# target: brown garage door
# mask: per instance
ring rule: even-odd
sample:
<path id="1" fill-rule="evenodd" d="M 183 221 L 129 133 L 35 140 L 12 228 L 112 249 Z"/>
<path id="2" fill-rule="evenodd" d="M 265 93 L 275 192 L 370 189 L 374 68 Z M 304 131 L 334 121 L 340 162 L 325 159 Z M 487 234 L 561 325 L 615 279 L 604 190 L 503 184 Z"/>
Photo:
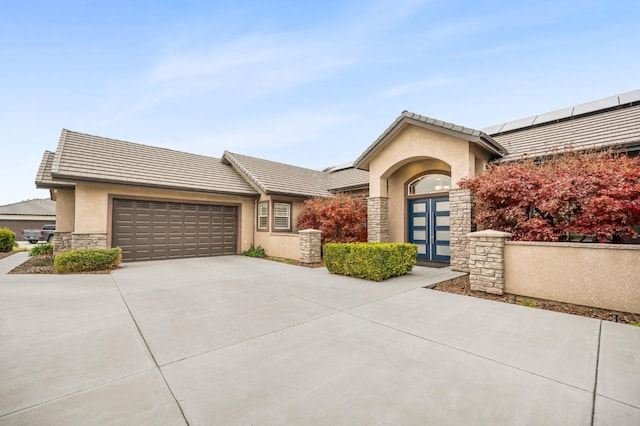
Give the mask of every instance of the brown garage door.
<path id="1" fill-rule="evenodd" d="M 135 261 L 237 254 L 237 207 L 233 206 L 210 205 L 121 199 L 113 199 L 112 247 L 122 247 L 124 261 Z"/>

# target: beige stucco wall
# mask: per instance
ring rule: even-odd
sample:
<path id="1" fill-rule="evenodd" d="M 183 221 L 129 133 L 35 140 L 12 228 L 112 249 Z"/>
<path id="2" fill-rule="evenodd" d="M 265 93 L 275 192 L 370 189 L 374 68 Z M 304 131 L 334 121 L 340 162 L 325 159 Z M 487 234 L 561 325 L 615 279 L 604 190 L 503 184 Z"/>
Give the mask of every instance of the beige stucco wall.
<path id="1" fill-rule="evenodd" d="M 298 260 L 300 259 L 300 244 L 297 225 L 296 227 L 297 218 L 302 209 L 303 201 L 296 198 L 281 196 L 272 196 L 268 195 L 261 197 L 260 202 L 266 201 L 270 203 L 269 208 L 269 220 L 270 226 L 269 231 L 255 231 L 255 246 L 262 246 L 269 256 Z M 292 225 L 292 232 L 275 232 L 272 230 L 273 216 L 273 201 L 278 202 L 288 202 L 292 204 L 292 211 L 291 215 Z"/>
<path id="2" fill-rule="evenodd" d="M 640 245 L 549 243 L 507 242 L 505 248 L 505 292 L 525 296 L 609 309 L 626 312 L 640 313 Z"/>
<path id="3" fill-rule="evenodd" d="M 457 182 L 463 178 L 480 174 L 490 158 L 489 153 L 468 141 L 445 134 L 420 127 L 409 125 L 399 132 L 370 160 L 369 171 L 370 197 L 385 196 L 389 198 L 389 240 L 393 242 L 403 242 L 407 240 L 407 183 L 412 179 L 427 172 L 440 172 L 451 176 L 452 188 L 457 188 Z"/>
<path id="4" fill-rule="evenodd" d="M 254 208 L 254 199 L 249 197 L 229 196 L 161 189 L 94 183 L 77 183 L 75 194 L 75 222 L 73 231 L 77 233 L 106 233 L 110 234 L 109 200 L 111 196 L 116 198 L 120 196 L 192 202 L 217 203 L 239 205 L 239 251 L 243 251 L 249 248 L 253 240 Z"/>
<path id="5" fill-rule="evenodd" d="M 370 196 L 388 196 L 386 179 L 401 167 L 412 162 L 430 158 L 439 160 L 448 164 L 450 168 L 453 186 L 455 188 L 458 180 L 469 175 L 471 165 L 476 163 L 467 141 L 420 127 L 410 125 L 403 128 L 392 140 L 387 142 L 385 146 L 379 150 L 369 163 L 369 172 Z"/>
<path id="6" fill-rule="evenodd" d="M 71 232 L 74 230 L 75 216 L 75 191 L 72 189 L 57 189 L 55 193 L 56 209 L 56 231 L 61 232 Z"/>

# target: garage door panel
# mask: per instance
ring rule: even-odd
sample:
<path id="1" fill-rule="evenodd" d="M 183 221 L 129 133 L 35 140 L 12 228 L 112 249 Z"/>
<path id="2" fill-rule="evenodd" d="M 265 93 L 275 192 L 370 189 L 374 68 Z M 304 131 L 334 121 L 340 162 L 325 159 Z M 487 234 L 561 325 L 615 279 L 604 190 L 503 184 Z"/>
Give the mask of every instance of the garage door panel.
<path id="1" fill-rule="evenodd" d="M 237 207 L 186 203 L 176 203 L 140 200 L 125 200 L 115 199 L 113 205 L 112 245 L 123 248 L 123 260 L 129 261 L 236 254 L 237 250 Z"/>

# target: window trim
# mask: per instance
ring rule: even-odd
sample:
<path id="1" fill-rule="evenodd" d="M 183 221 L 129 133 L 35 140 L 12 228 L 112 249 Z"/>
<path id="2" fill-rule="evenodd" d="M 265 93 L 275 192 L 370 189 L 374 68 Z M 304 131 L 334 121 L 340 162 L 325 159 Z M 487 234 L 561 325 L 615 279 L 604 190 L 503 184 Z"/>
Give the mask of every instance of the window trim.
<path id="1" fill-rule="evenodd" d="M 277 201 L 273 201 L 272 206 L 272 232 L 292 232 L 292 202 Z M 277 205 L 286 205 L 288 210 L 288 216 L 286 216 L 288 220 L 288 228 L 276 228 L 276 217 L 286 217 L 284 216 L 276 216 L 276 209 Z"/>
<path id="2" fill-rule="evenodd" d="M 256 230 L 262 232 L 269 232 L 269 201 L 262 201 L 257 203 L 256 218 Z M 265 226 L 261 227 L 260 224 L 260 220 L 263 216 L 266 218 Z M 261 215 L 260 208 L 266 205 L 265 215 Z"/>

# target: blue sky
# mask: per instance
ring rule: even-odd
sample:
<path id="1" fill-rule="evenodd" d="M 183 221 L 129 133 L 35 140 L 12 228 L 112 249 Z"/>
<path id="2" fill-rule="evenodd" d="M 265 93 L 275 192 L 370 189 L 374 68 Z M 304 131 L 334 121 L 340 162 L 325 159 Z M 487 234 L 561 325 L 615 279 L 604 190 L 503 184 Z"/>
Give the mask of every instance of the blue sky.
<path id="1" fill-rule="evenodd" d="M 607 0 L 555 1 L 308 1 L 4 1 L 0 10 L 0 115 L 2 156 L 0 206 L 30 198 L 48 198 L 48 190 L 35 190 L 34 179 L 44 149 L 54 151 L 62 128 L 119 139 L 218 157 L 226 150 L 316 169 L 354 160 L 404 109 L 475 129 L 640 88 L 640 33 L 638 29 L 640 2 Z"/>

